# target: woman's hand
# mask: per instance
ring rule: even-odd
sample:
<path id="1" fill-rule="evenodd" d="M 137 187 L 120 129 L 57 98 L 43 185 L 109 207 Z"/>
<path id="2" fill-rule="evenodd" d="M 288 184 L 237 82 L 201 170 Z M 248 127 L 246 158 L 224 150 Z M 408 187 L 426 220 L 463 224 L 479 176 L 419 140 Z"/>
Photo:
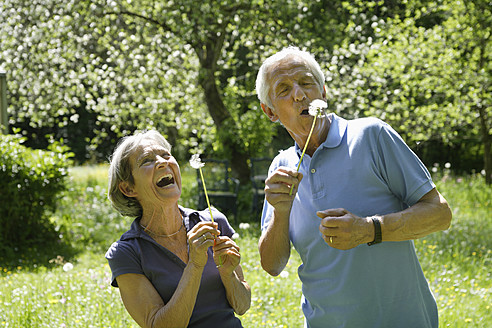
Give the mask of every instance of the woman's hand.
<path id="1" fill-rule="evenodd" d="M 187 234 L 189 247 L 189 261 L 195 265 L 195 266 L 203 268 L 206 264 L 208 259 L 207 250 L 209 247 L 214 245 L 214 240 L 220 233 L 217 229 L 218 225 L 217 223 L 207 222 L 200 222 L 192 228 Z"/>
<path id="2" fill-rule="evenodd" d="M 218 268 L 222 282 L 225 288 L 227 298 L 229 303 L 237 314 L 242 315 L 249 309 L 251 302 L 251 291 L 250 287 L 246 281 L 240 264 L 240 249 L 232 239 L 226 236 L 220 236 L 215 239 L 215 244 L 213 248 L 214 252 L 214 261 Z"/>
<path id="3" fill-rule="evenodd" d="M 241 255 L 240 254 L 240 250 L 236 243 L 230 238 L 226 236 L 219 236 L 215 238 L 215 243 L 213 248 L 214 252 L 214 261 L 218 268 L 221 274 L 232 274 L 240 262 Z"/>

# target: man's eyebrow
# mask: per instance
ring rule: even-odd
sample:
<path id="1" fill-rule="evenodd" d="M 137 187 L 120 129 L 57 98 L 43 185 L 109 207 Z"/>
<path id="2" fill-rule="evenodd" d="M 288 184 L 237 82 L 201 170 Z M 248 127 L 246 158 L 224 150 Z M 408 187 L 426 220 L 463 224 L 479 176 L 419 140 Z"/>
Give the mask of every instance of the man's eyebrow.
<path id="1" fill-rule="evenodd" d="M 315 78 L 313 73 L 309 72 L 306 72 L 302 74 L 300 78 L 313 78 L 313 79 Z"/>
<path id="2" fill-rule="evenodd" d="M 274 89 L 277 90 L 284 87 L 288 85 L 289 84 L 284 81 L 280 81 L 279 83 L 275 84 Z"/>

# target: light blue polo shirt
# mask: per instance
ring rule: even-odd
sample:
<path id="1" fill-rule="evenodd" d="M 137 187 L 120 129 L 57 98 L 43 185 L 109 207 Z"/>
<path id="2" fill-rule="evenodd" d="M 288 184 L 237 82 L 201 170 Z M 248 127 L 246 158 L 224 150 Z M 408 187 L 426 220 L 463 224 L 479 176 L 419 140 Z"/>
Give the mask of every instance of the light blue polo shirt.
<path id="1" fill-rule="evenodd" d="M 361 217 L 398 212 L 414 204 L 435 186 L 426 168 L 395 131 L 387 124 L 375 118 L 365 118 L 348 121 L 330 113 L 331 125 L 326 141 L 317 149 L 312 158 L 305 154 L 300 170 L 304 175 L 292 206 L 289 231 L 290 239 L 302 260 L 298 273 L 302 286 L 302 308 L 306 321 L 306 327 L 315 328 L 341 327 L 388 328 L 400 327 L 438 328 L 438 313 L 436 303 L 417 259 L 413 241 L 385 242 L 371 246 L 363 245 L 344 251 L 332 248 L 324 242 L 319 231 L 320 218 L 316 216 L 316 211 L 334 208 L 343 208 Z M 269 170 L 269 175 L 281 165 L 296 169 L 302 150 L 296 145 L 278 154 Z M 265 201 L 262 219 L 262 230 L 266 230 L 274 208 Z"/>

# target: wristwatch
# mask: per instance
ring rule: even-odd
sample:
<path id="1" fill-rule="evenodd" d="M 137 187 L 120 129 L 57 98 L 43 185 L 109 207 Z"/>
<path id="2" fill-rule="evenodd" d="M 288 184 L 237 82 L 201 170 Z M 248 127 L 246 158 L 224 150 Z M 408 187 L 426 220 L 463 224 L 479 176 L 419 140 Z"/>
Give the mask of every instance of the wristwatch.
<path id="1" fill-rule="evenodd" d="M 369 218 L 373 220 L 372 221 L 374 225 L 375 231 L 374 240 L 368 243 L 366 243 L 370 246 L 377 244 L 382 242 L 381 223 L 380 217 L 376 216 L 373 216 Z"/>

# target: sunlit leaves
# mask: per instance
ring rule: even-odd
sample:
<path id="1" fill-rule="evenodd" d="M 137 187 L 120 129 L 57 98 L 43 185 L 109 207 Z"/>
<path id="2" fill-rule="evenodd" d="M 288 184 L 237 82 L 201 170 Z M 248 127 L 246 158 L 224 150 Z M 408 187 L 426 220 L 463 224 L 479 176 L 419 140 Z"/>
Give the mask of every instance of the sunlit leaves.
<path id="1" fill-rule="evenodd" d="M 353 117 L 374 115 L 383 119 L 394 125 L 410 143 L 433 139 L 438 139 L 447 143 L 457 142 L 456 133 L 460 133 L 462 138 L 480 138 L 479 127 L 475 121 L 478 114 L 474 107 L 490 98 L 483 93 L 487 74 L 480 74 L 478 67 L 481 60 L 477 54 L 480 37 L 468 32 L 475 29 L 473 19 L 464 17 L 472 15 L 478 19 L 481 13 L 465 8 L 464 2 L 451 1 L 427 2 L 427 6 L 418 7 L 416 2 L 411 4 L 399 15 L 382 20 L 376 16 L 368 17 L 360 26 L 356 23 L 366 16 L 351 21 L 347 27 L 348 35 L 355 35 L 370 26 L 375 33 L 371 36 L 354 40 L 336 48 L 328 66 L 328 95 L 334 100 L 336 111 Z M 356 5 L 344 3 L 349 10 L 359 14 L 360 4 Z M 463 45 L 469 45 L 468 52 L 463 51 Z M 429 24 L 433 20 L 442 24 Z M 426 27 L 422 26 L 426 18 Z"/>

